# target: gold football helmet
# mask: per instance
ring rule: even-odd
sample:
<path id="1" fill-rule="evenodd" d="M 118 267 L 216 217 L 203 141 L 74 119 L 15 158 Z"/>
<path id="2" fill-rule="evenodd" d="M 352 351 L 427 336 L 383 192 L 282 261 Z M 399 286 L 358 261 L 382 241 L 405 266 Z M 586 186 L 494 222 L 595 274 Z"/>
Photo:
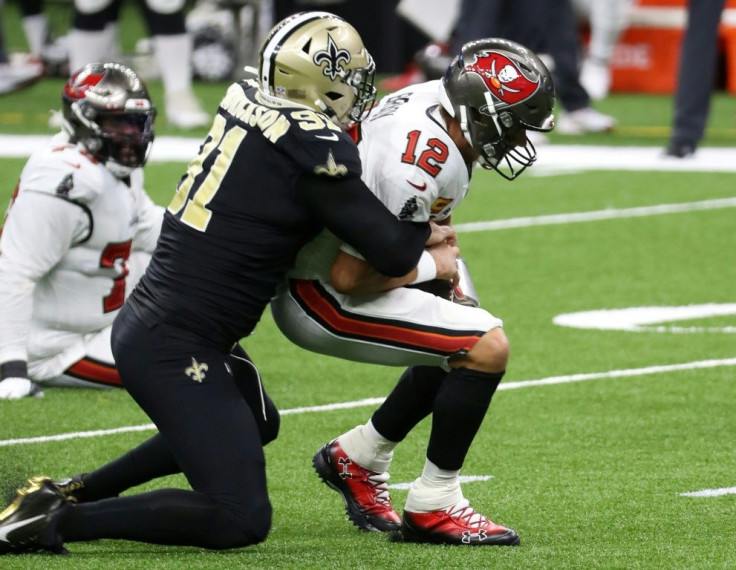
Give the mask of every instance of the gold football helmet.
<path id="1" fill-rule="evenodd" d="M 272 97 L 304 105 L 314 110 L 327 114 L 333 121 L 343 126 L 364 119 L 375 99 L 376 91 L 374 85 L 375 65 L 356 30 L 342 18 L 326 12 L 304 12 L 289 17 L 280 22 L 269 32 L 260 51 L 259 72 L 259 82 L 261 91 Z"/>

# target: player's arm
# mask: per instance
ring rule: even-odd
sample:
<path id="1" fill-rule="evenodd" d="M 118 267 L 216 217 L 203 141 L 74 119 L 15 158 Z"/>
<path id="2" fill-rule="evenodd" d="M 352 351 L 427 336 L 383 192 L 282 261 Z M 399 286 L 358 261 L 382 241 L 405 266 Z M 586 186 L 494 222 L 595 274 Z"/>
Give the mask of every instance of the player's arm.
<path id="1" fill-rule="evenodd" d="M 19 195 L 9 212 L 0 240 L 0 317 L 0 399 L 12 399 L 31 395 L 32 386 L 27 377 L 27 347 L 33 311 L 33 292 L 39 279 L 55 267 L 80 232 L 86 216 L 80 207 L 51 195 L 29 192 Z"/>
<path id="2" fill-rule="evenodd" d="M 381 274 L 349 248 L 341 248 L 331 267 L 330 280 L 336 291 L 345 294 L 354 294 L 377 293 L 408 285 L 416 284 L 436 279 L 446 280 L 452 282 L 456 279 L 457 269 L 457 260 L 459 252 L 455 241 L 447 240 L 427 248 L 420 259 L 418 266 L 404 276 L 398 277 L 391 277 Z"/>
<path id="3" fill-rule="evenodd" d="M 160 232 L 163 219 L 164 208 L 155 204 L 147 194 L 141 189 L 139 195 L 138 220 L 138 228 L 136 234 L 133 239 L 132 249 L 135 251 L 140 251 L 152 253 L 155 248 Z"/>
<path id="4" fill-rule="evenodd" d="M 391 213 L 357 176 L 345 178 L 335 178 L 313 175 L 305 175 L 300 179 L 299 190 L 311 212 L 334 234 L 342 241 L 357 250 L 370 266 L 389 277 L 403 277 L 416 267 L 427 243 L 435 234 L 427 222 L 401 222 Z"/>

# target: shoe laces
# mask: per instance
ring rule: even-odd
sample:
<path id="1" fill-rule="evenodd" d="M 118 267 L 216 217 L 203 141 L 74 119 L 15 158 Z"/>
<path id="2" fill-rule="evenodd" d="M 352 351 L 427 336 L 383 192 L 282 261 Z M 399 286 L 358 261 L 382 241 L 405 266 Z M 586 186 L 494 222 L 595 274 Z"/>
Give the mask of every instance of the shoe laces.
<path id="1" fill-rule="evenodd" d="M 80 476 L 79 478 L 72 477 L 61 481 L 53 482 L 56 488 L 64 497 L 68 502 L 77 503 L 79 502 L 79 497 L 75 494 L 86 486 Z"/>
<path id="2" fill-rule="evenodd" d="M 375 491 L 375 501 L 384 505 L 384 506 L 391 507 L 391 500 L 387 483 L 390 477 L 389 472 L 377 473 L 368 472 L 367 479 L 369 483 Z"/>
<path id="3" fill-rule="evenodd" d="M 468 499 L 464 499 L 453 506 L 449 507 L 446 511 L 452 518 L 460 519 L 465 526 L 479 528 L 485 525 L 488 521 L 486 517 L 471 507 Z"/>

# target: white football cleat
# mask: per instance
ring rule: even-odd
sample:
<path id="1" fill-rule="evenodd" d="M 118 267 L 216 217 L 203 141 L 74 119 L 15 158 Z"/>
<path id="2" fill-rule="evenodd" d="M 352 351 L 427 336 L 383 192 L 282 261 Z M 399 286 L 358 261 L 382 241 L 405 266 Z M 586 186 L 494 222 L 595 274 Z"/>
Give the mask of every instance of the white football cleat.
<path id="1" fill-rule="evenodd" d="M 0 94 L 8 93 L 25 87 L 30 85 L 43 77 L 44 71 L 44 67 L 42 62 L 36 58 L 28 57 L 15 57 L 15 55 L 6 63 L 0 63 Z"/>
<path id="2" fill-rule="evenodd" d="M 568 135 L 576 135 L 588 133 L 599 133 L 611 131 L 614 128 L 616 121 L 613 117 L 603 114 L 590 107 L 586 107 L 572 112 L 568 112 L 561 115 L 555 127 L 555 132 Z"/>

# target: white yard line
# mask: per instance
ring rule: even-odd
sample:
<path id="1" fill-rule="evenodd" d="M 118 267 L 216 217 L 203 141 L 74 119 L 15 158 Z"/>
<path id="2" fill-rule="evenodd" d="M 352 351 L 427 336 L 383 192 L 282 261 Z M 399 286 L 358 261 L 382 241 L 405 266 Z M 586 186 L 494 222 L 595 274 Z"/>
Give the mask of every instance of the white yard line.
<path id="1" fill-rule="evenodd" d="M 488 481 L 488 480 L 493 479 L 493 475 L 459 475 L 459 482 L 463 484 Z M 407 490 L 410 488 L 411 482 L 403 482 L 401 483 L 389 484 L 388 487 L 393 490 Z"/>
<path id="2" fill-rule="evenodd" d="M 551 377 L 542 379 L 502 383 L 498 389 L 505 390 L 554 385 L 608 378 L 620 378 L 640 376 L 688 370 L 721 367 L 736 366 L 736 358 L 729 359 L 696 361 L 687 363 L 653 366 L 593 373 L 586 373 Z M 0 447 L 36 443 L 95 437 L 140 431 L 146 431 L 155 429 L 154 424 L 143 424 L 136 426 L 128 426 L 103 430 L 84 431 L 17 439 L 0 440 Z M 367 398 L 355 401 L 280 410 L 281 415 L 288 415 L 321 412 L 327 412 L 335 410 L 379 405 L 385 398 Z"/>
<path id="3" fill-rule="evenodd" d="M 680 493 L 680 496 L 688 497 L 705 498 L 715 497 L 732 494 L 736 494 L 736 487 L 729 487 L 731 488 L 707 489 L 691 492 Z"/>
<path id="4" fill-rule="evenodd" d="M 453 225 L 457 232 L 463 233 L 549 225 L 554 225 L 638 217 L 646 217 L 658 215 L 730 208 L 736 207 L 736 197 L 731 198 L 715 199 L 692 202 L 668 204 L 618 209 L 609 209 L 585 212 L 581 212 L 514 218 L 490 221 L 465 223 Z"/>
<path id="5" fill-rule="evenodd" d="M 676 159 L 664 157 L 662 148 L 654 146 L 637 147 L 548 144 L 538 149 L 539 158 L 533 168 L 529 171 L 531 175 L 544 175 L 591 170 L 648 171 L 736 172 L 736 149 L 725 147 L 700 147 L 694 157 L 686 159 Z M 149 161 L 154 162 L 186 162 L 197 154 L 202 138 L 188 137 L 161 136 L 156 138 Z M 0 134 L 0 157 L 11 158 L 26 158 L 35 150 L 46 142 L 53 135 L 22 135 Z"/>

